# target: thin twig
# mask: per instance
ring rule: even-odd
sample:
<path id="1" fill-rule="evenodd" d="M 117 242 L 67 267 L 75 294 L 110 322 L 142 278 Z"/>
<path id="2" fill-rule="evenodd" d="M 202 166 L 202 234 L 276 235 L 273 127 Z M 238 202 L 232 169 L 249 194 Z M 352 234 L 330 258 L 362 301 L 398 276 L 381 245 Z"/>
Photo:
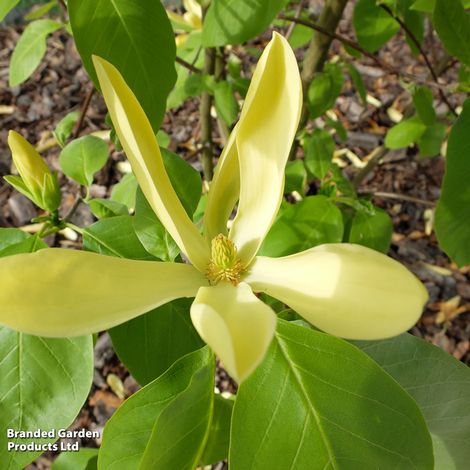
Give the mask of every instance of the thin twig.
<path id="1" fill-rule="evenodd" d="M 176 55 L 175 61 L 190 71 L 194 73 L 198 73 L 198 74 L 202 73 L 202 70 L 192 64 L 177 56 Z"/>
<path id="2" fill-rule="evenodd" d="M 438 76 L 435 70 L 421 44 L 413 32 L 399 17 L 395 16 L 393 12 L 387 5 L 381 4 L 381 8 L 389 14 L 400 26 L 406 33 L 410 39 L 415 45 L 419 51 L 422 56 L 434 82 L 440 86 Z M 438 87 L 439 94 L 444 103 L 446 104 L 454 116 L 459 116 L 449 101 L 442 89 Z"/>
<path id="3" fill-rule="evenodd" d="M 372 60 L 381 68 L 399 77 L 405 77 L 416 82 L 422 83 L 440 89 L 444 87 L 438 82 L 434 81 L 430 82 L 427 80 L 406 72 L 404 72 L 396 68 L 365 49 L 357 43 L 346 37 L 333 32 L 331 32 L 311 21 L 281 14 L 278 18 L 282 19 L 306 26 L 316 31 L 351 47 Z"/>
<path id="4" fill-rule="evenodd" d="M 83 199 L 80 193 L 79 193 L 76 198 L 73 205 L 67 213 L 62 220 L 62 222 L 66 223 L 70 222 L 70 221 L 81 203 L 82 203 Z"/>
<path id="5" fill-rule="evenodd" d="M 371 156 L 367 163 L 354 177 L 352 181 L 353 188 L 356 190 L 366 178 L 379 164 L 381 159 L 387 154 L 388 150 L 383 146 L 379 146 L 373 151 Z"/>
<path id="6" fill-rule="evenodd" d="M 301 0 L 298 5 L 295 13 L 294 17 L 298 19 L 304 7 L 305 1 L 306 0 Z M 290 39 L 296 25 L 294 22 L 291 22 L 285 36 L 286 39 Z"/>
<path id="7" fill-rule="evenodd" d="M 79 135 L 84 122 L 85 117 L 92 99 L 95 89 L 93 84 L 87 93 L 81 109 L 80 114 L 73 132 L 72 137 L 74 139 L 76 139 Z"/>
<path id="8" fill-rule="evenodd" d="M 372 192 L 372 193 L 365 191 L 361 191 L 361 194 L 370 194 L 374 197 L 385 199 L 390 199 L 406 201 L 428 206 L 435 207 L 436 203 L 434 202 L 401 194 L 398 194 L 386 192 Z"/>
<path id="9" fill-rule="evenodd" d="M 391 65 L 382 61 L 376 56 L 365 49 L 357 43 L 346 37 L 336 33 L 336 32 L 329 31 L 321 26 L 311 21 L 286 15 L 280 13 L 279 18 L 284 20 L 303 25 L 331 38 L 331 39 L 335 39 L 343 43 L 356 50 L 365 56 L 371 59 L 375 62 L 382 68 L 384 68 L 395 74 L 400 74 Z"/>

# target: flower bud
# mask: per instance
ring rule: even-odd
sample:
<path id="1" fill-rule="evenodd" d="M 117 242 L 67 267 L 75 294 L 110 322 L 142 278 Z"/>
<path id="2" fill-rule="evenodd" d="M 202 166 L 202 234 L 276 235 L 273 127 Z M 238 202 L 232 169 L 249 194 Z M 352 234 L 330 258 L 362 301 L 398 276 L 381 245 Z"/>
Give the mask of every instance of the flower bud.
<path id="1" fill-rule="evenodd" d="M 30 199 L 41 208 L 52 212 L 56 210 L 60 204 L 61 196 L 57 175 L 52 173 L 44 161 L 38 153 L 21 135 L 14 131 L 9 131 L 8 143 L 11 150 L 14 163 L 21 177 L 9 176 L 5 177 L 6 181 L 10 183 L 16 189 Z"/>

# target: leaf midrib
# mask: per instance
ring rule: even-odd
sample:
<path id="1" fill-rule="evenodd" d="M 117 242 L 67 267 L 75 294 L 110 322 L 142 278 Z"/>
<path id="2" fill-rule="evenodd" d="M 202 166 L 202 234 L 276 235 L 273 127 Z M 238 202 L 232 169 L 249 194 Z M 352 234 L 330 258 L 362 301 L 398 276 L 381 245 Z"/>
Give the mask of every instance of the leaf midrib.
<path id="1" fill-rule="evenodd" d="M 312 416 L 316 423 L 325 447 L 329 457 L 329 462 L 334 470 L 339 470 L 338 464 L 334 455 L 330 440 L 327 435 L 323 427 L 322 421 L 320 416 L 317 412 L 307 391 L 298 372 L 295 368 L 287 350 L 279 334 L 276 333 L 275 337 L 280 351 L 284 358 L 292 374 L 295 379 L 295 383 L 299 386 L 300 392 L 307 404 Z"/>

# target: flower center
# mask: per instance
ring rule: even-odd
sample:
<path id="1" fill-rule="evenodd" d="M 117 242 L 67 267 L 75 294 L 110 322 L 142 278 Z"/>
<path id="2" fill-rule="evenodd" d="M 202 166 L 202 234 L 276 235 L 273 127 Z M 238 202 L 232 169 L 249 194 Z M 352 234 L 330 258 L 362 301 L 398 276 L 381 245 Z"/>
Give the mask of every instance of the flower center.
<path id="1" fill-rule="evenodd" d="M 245 269 L 241 261 L 237 256 L 237 249 L 233 242 L 223 235 L 219 234 L 211 241 L 211 258 L 206 271 L 206 277 L 212 284 L 216 284 L 220 281 L 224 281 L 236 285 L 240 282 L 240 279 Z"/>

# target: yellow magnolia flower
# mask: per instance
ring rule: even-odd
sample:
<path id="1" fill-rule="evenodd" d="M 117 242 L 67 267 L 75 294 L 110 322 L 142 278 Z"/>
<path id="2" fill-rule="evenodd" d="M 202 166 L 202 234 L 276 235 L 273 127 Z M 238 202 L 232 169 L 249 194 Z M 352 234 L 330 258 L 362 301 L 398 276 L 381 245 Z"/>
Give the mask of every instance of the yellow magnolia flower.
<path id="1" fill-rule="evenodd" d="M 294 255 L 280 258 L 261 257 L 256 254 L 278 211 L 283 195 L 284 169 L 297 128 L 302 102 L 300 77 L 295 57 L 286 40 L 275 33 L 258 63 L 238 122 L 219 161 L 209 193 L 202 235 L 185 212 L 168 178 L 152 128 L 135 97 L 117 70 L 105 60 L 95 57 L 94 62 L 106 102 L 118 135 L 148 202 L 191 264 L 141 261 L 114 258 L 87 252 L 59 249 L 46 249 L 33 254 L 14 255 L 0 260 L 0 322 L 14 329 L 42 336 L 73 336 L 99 331 L 126 321 L 179 297 L 196 297 L 189 312 L 195 328 L 222 360 L 229 373 L 239 381 L 244 380 L 263 359 L 275 331 L 276 314 L 254 294 L 265 292 L 290 306 L 312 324 L 331 334 L 353 339 L 378 339 L 396 335 L 411 327 L 418 318 L 428 295 L 421 283 L 398 262 L 365 247 L 348 244 L 335 244 L 319 246 Z M 238 211 L 229 232 L 226 223 L 238 200 Z"/>
<path id="2" fill-rule="evenodd" d="M 27 197 L 31 199 L 35 204 L 41 208 L 52 212 L 58 208 L 61 199 L 61 195 L 56 174 L 53 174 L 39 154 L 21 135 L 13 131 L 9 131 L 8 141 L 15 166 L 21 177 L 11 175 L 4 177 L 6 181 Z"/>
<path id="3" fill-rule="evenodd" d="M 192 30 L 201 30 L 203 25 L 202 18 L 202 6 L 195 0 L 183 0 L 183 4 L 186 11 L 182 16 L 172 11 L 167 11 L 167 14 L 177 30 L 182 29 L 183 31 Z M 183 46 L 188 37 L 187 33 L 177 34 L 175 39 L 177 47 Z"/>

